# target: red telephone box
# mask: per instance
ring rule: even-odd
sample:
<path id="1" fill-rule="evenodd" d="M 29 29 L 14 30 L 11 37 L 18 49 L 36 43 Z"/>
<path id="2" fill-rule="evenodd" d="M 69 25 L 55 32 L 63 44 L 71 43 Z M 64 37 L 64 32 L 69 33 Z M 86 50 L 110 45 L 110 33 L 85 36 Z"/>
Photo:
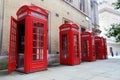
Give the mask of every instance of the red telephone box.
<path id="1" fill-rule="evenodd" d="M 71 23 L 67 23 L 65 24 L 64 24 L 59 27 L 60 31 L 60 63 L 62 64 L 71 65 L 80 64 L 80 47 L 79 43 L 80 45 L 79 40 L 79 27 L 75 24 Z"/>
<path id="2" fill-rule="evenodd" d="M 94 42 L 94 37 L 93 32 L 84 32 L 82 33 L 81 34 L 81 45 L 82 57 L 82 61 L 95 61 L 96 60 L 95 49 L 94 51 L 95 47 Z"/>
<path id="3" fill-rule="evenodd" d="M 26 73 L 37 71 L 39 70 L 43 70 L 47 68 L 47 23 L 48 19 L 47 18 L 48 15 L 46 11 L 45 10 L 41 8 L 36 6 L 32 6 L 24 5 L 17 11 L 17 21 L 15 18 L 11 17 L 10 34 L 10 40 L 9 51 L 8 68 L 8 72 L 11 72 L 15 70 L 20 71 Z"/>
<path id="4" fill-rule="evenodd" d="M 103 49 L 104 45 L 103 42 L 103 38 L 99 36 L 95 36 L 95 48 L 96 58 L 99 59 L 104 59 L 104 53 L 103 51 L 104 47 Z"/>
<path id="5" fill-rule="evenodd" d="M 104 54 L 104 58 L 107 59 L 108 59 L 107 50 L 107 45 L 106 40 L 107 39 L 103 38 L 103 43 L 104 47 L 103 48 Z"/>

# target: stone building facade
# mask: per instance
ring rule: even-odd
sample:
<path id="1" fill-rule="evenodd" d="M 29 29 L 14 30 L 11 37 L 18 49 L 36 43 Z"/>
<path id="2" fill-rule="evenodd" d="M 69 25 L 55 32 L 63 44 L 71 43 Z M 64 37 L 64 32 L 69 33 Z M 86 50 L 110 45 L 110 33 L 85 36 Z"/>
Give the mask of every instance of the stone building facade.
<path id="1" fill-rule="evenodd" d="M 89 5 L 88 10 L 89 20 L 90 18 L 89 23 L 89 31 L 93 31 L 95 34 L 96 35 L 100 34 L 101 32 L 99 29 L 100 25 L 99 27 L 99 23 L 98 10 L 98 4 L 97 0 L 89 0 L 89 4 L 88 7 Z"/>

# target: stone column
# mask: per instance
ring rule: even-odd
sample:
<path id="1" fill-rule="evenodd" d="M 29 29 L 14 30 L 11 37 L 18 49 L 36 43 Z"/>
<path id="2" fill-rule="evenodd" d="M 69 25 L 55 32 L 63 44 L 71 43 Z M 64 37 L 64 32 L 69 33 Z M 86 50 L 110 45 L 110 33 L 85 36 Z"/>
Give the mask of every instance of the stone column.
<path id="1" fill-rule="evenodd" d="M 88 30 L 91 31 L 92 31 L 92 24 L 91 26 L 92 21 L 92 17 L 91 4 L 91 0 L 88 0 L 88 14 L 89 18 L 88 22 L 89 20 Z"/>
<path id="2" fill-rule="evenodd" d="M 3 20 L 4 8 L 4 0 L 0 0 L 0 56 L 1 54 L 2 50 L 1 52 L 2 48 L 2 40 L 3 28 Z"/>

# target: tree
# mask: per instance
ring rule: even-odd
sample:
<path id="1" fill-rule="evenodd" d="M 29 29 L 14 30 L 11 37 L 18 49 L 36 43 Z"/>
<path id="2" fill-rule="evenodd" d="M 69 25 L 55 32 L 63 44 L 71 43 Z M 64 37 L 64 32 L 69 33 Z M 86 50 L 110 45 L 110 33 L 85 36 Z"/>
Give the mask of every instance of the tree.
<path id="1" fill-rule="evenodd" d="M 110 38 L 111 37 L 115 37 L 116 41 L 116 42 L 120 42 L 120 23 L 116 24 L 112 24 L 110 29 L 109 27 L 107 34 L 105 35 Z M 120 0 L 116 0 L 118 1 L 115 3 L 113 3 L 113 4 L 115 8 L 116 9 L 120 9 Z"/>
<path id="2" fill-rule="evenodd" d="M 116 42 L 120 42 L 120 24 L 113 24 L 112 23 L 111 28 L 108 29 L 107 32 L 106 36 L 109 38 L 111 37 L 115 37 L 116 41 Z"/>
<path id="3" fill-rule="evenodd" d="M 112 4 L 114 5 L 115 9 L 120 9 L 120 0 L 116 0 L 118 1 L 115 3 Z"/>

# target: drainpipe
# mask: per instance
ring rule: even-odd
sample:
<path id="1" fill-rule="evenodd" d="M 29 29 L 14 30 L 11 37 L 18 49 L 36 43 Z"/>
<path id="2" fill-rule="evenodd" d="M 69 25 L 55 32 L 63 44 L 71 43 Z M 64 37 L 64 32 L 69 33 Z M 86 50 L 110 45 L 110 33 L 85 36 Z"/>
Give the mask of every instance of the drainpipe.
<path id="1" fill-rule="evenodd" d="M 2 24 L 1 27 L 0 33 L 1 31 L 0 36 L 0 57 L 2 54 L 2 42 L 3 30 L 3 25 L 4 21 L 3 23 L 4 19 L 4 0 L 1 0 L 2 10 L 2 18 L 1 23 Z"/>

